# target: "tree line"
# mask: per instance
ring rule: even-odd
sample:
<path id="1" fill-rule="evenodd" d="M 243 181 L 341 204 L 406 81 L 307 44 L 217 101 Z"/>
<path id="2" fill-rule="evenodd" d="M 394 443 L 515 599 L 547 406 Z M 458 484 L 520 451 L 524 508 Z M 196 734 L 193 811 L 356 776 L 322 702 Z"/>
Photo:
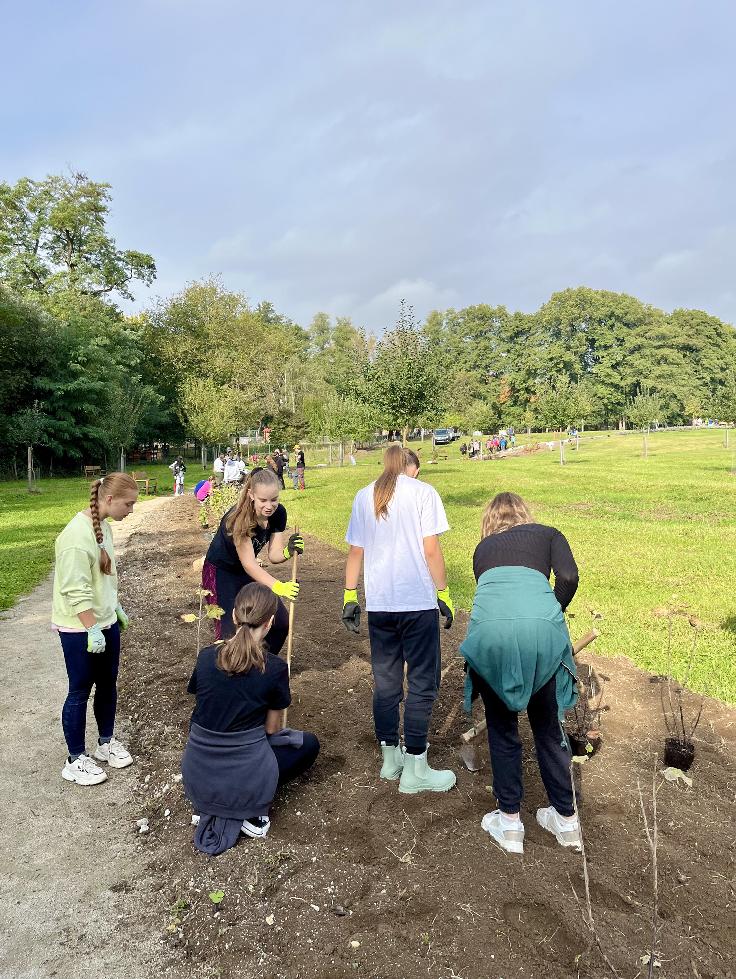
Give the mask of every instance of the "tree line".
<path id="1" fill-rule="evenodd" d="M 46 466 L 62 470 L 77 468 L 81 462 L 114 461 L 118 452 L 157 441 L 177 444 L 188 438 L 211 445 L 268 423 L 277 443 L 322 437 L 368 441 L 378 429 L 444 425 L 487 432 L 506 424 L 534 430 L 684 422 L 700 415 L 736 422 L 736 333 L 732 326 L 702 311 L 681 309 L 668 313 L 623 294 L 577 287 L 554 294 L 537 312 L 525 313 L 487 304 L 432 312 L 422 324 L 402 302 L 396 322 L 377 338 L 345 318 L 318 312 L 307 326 L 297 324 L 264 301 L 256 305 L 215 278 L 194 283 L 134 316 L 126 316 L 116 303 L 131 296 L 134 284 L 151 285 L 157 272 L 152 255 L 118 247 L 107 227 L 111 188 L 78 172 L 37 181 L 26 178 L 0 187 L 0 464 L 7 473 L 32 444 Z"/>

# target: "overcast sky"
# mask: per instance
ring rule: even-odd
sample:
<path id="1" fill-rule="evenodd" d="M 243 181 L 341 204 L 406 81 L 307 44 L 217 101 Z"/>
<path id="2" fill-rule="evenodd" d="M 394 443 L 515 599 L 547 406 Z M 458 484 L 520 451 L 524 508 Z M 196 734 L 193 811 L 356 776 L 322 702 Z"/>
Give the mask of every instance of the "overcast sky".
<path id="1" fill-rule="evenodd" d="M 664 308 L 696 306 L 736 323 L 736 3 L 666 0 L 529 0 L 402 0 L 320 0 L 258 4 L 237 0 L 37 0 L 0 0 L 4 38 L 0 72 L 0 179 L 37 178 L 72 167 L 113 185 L 112 228 L 120 246 L 151 252 L 159 265 L 156 284 L 135 289 L 138 307 L 212 273 L 256 303 L 263 299 L 306 326 L 317 310 L 347 316 L 377 333 L 395 321 L 400 298 L 410 300 L 421 318 L 432 309 L 484 302 L 534 310 L 556 290 L 578 285 L 624 291 Z"/>

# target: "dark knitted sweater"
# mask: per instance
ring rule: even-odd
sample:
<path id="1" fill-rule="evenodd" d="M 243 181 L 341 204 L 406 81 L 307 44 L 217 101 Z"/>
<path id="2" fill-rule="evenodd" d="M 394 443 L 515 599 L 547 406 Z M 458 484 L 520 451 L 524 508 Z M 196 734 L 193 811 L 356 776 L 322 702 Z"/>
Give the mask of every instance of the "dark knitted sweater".
<path id="1" fill-rule="evenodd" d="M 555 576 L 554 593 L 563 611 L 570 604 L 578 586 L 578 569 L 568 542 L 562 533 L 554 528 L 539 524 L 523 524 L 484 538 L 478 545 L 474 553 L 473 568 L 476 582 L 486 570 L 498 567 L 520 566 L 538 571 L 549 579 L 552 571 Z"/>

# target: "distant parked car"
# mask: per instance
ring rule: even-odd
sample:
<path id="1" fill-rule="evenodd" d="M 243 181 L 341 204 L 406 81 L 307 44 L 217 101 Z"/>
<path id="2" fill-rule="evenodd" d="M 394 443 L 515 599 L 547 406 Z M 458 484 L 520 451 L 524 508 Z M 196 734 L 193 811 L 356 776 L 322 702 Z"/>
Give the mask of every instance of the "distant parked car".
<path id="1" fill-rule="evenodd" d="M 435 430 L 434 431 L 433 436 L 434 444 L 437 445 L 450 444 L 454 438 L 453 432 L 447 428 L 440 428 Z"/>

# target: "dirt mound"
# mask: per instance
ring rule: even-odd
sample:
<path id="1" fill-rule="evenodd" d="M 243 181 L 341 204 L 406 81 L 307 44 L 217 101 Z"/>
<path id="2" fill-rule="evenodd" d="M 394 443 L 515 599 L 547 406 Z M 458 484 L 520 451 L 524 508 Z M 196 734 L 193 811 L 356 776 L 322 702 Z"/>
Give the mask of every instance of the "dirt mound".
<path id="1" fill-rule="evenodd" d="M 290 724 L 316 732 L 323 748 L 314 772 L 278 797 L 271 833 L 265 841 L 245 840 L 219 858 L 207 859 L 193 850 L 189 808 L 176 778 L 193 700 L 185 692 L 195 655 L 195 627 L 181 624 L 179 614 L 196 609 L 194 560 L 207 546 L 192 499 L 184 498 L 155 513 L 132 541 L 122 574 L 123 598 L 134 617 L 126 644 L 121 701 L 133 724 L 132 747 L 141 763 L 138 790 L 141 816 L 149 816 L 151 831 L 139 840 L 159 888 L 151 897 L 170 943 L 187 956 L 197 976 L 327 979 L 356 975 L 378 979 L 488 979 L 492 977 L 600 977 L 608 973 L 586 930 L 572 891 L 584 894 L 581 857 L 564 851 L 534 822 L 535 807 L 545 804 L 528 727 L 523 720 L 526 842 L 523 860 L 502 853 L 479 828 L 482 815 L 494 806 L 488 763 L 477 775 L 463 770 L 455 750 L 465 723 L 461 710 L 445 736 L 438 732 L 461 696 L 463 673 L 457 647 L 466 632 L 464 615 L 443 639 L 443 666 L 450 664 L 434 714 L 431 759 L 458 772 L 458 787 L 447 795 L 402 797 L 394 784 L 380 782 L 371 719 L 371 682 L 367 638 L 348 635 L 339 619 L 344 558 L 313 539 L 300 565 L 301 588 L 295 635 Z M 588 854 L 592 903 L 601 944 L 622 977 L 646 973 L 638 961 L 650 948 L 652 876 L 636 785 L 651 793 L 652 769 L 663 736 L 658 686 L 626 660 L 581 656 L 608 678 L 602 750 L 581 769 L 582 814 Z M 709 701 L 701 724 L 692 787 L 664 782 L 658 792 L 660 976 L 720 979 L 734 975 L 734 816 L 736 711 Z M 220 904 L 208 895 L 224 891 Z"/>

